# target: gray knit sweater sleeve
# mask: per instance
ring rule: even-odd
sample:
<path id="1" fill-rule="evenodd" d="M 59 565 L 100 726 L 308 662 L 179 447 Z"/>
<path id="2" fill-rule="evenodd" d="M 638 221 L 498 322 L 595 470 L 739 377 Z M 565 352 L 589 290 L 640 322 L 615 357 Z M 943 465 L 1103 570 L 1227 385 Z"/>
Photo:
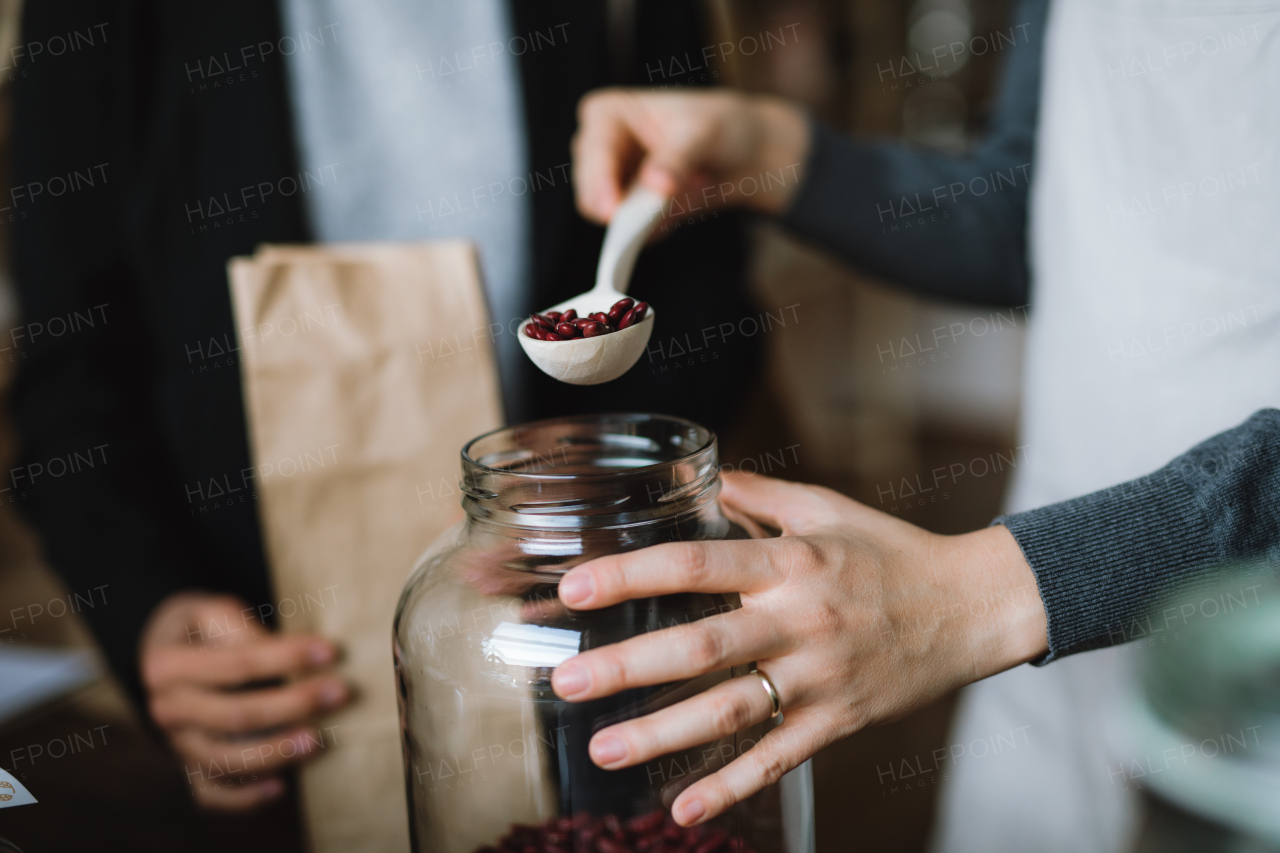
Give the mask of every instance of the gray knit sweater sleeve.
<path id="1" fill-rule="evenodd" d="M 1043 39 L 1049 0 L 1019 0 L 1008 28 L 1010 46 L 1004 47 L 1002 77 L 995 108 L 982 142 L 962 158 L 892 142 L 849 138 L 815 122 L 803 180 L 781 222 L 799 237 L 827 249 L 856 268 L 898 284 L 918 294 L 985 304 L 1024 305 L 1028 296 L 1027 233 L 1028 186 L 1032 178 L 1039 103 Z"/>
<path id="2" fill-rule="evenodd" d="M 1073 653 L 1113 645 L 1132 639 L 1139 621 L 1157 601 L 1175 590 L 1189 589 L 1218 580 L 1223 572 L 1238 562 L 1263 560 L 1273 573 L 1280 562 L 1280 409 L 1263 409 L 1233 429 L 1214 436 L 1150 475 L 1072 500 L 995 519 L 1011 531 L 1034 572 L 1048 618 L 1049 655 L 1033 663 L 1043 664 Z"/>

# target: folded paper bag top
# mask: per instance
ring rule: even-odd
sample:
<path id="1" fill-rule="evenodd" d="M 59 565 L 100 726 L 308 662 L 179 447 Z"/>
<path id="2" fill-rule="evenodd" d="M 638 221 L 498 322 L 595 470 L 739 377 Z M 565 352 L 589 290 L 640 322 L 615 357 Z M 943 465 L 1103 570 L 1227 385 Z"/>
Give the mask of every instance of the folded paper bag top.
<path id="1" fill-rule="evenodd" d="M 255 492 L 277 601 L 271 603 L 283 632 L 316 632 L 335 639 L 345 651 L 338 672 L 355 687 L 356 702 L 318 723 L 320 747 L 299 773 L 304 818 L 312 849 L 324 853 L 403 853 L 409 846 L 392 658 L 387 638 L 406 569 L 460 514 L 456 471 L 458 448 L 471 437 L 501 424 L 500 392 L 491 343 L 485 335 L 459 335 L 459 330 L 486 329 L 489 323 L 474 249 L 461 240 L 423 243 L 261 247 L 253 257 L 232 259 L 229 271 L 254 465 Z"/>

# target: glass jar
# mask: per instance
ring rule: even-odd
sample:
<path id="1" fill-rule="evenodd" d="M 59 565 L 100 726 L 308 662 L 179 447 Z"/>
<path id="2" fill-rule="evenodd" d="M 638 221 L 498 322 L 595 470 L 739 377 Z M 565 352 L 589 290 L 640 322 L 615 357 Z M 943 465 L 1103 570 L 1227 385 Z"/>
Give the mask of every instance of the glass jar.
<path id="1" fill-rule="evenodd" d="M 746 665 L 689 681 L 653 686 L 583 703 L 564 703 L 550 688 L 554 668 L 577 653 L 648 632 L 680 625 L 739 607 L 737 595 L 682 594 L 632 601 L 596 611 L 570 611 L 559 603 L 556 584 L 567 569 L 593 558 L 665 542 L 747 537 L 720 511 L 718 458 L 715 434 L 686 420 L 651 414 L 573 416 L 499 430 L 474 439 L 462 451 L 464 520 L 442 536 L 420 560 L 399 601 L 393 632 L 412 843 L 418 853 L 621 853 L 625 851 L 709 853 L 808 853 L 812 845 L 812 796 L 807 765 L 702 827 L 680 830 L 668 814 L 678 792 L 752 747 L 777 720 L 634 768 L 606 771 L 593 764 L 588 755 L 589 738 L 603 727 L 646 714 L 751 670 Z"/>

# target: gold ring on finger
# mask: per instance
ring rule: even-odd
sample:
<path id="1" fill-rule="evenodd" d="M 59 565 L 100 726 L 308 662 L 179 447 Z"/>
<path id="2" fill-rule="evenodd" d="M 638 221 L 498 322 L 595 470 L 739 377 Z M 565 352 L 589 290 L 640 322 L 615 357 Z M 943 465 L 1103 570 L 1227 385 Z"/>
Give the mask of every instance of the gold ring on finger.
<path id="1" fill-rule="evenodd" d="M 771 711 L 770 718 L 777 718 L 782 712 L 782 704 L 778 690 L 770 678 L 762 671 L 755 667 L 751 674 L 758 676 L 769 698 L 771 705 Z"/>

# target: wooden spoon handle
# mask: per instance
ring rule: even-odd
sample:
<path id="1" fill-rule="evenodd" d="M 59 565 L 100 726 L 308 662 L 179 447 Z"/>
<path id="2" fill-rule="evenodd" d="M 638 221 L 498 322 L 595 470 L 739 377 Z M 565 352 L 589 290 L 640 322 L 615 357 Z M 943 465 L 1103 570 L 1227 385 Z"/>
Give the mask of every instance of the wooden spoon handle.
<path id="1" fill-rule="evenodd" d="M 663 214 L 667 200 L 661 195 L 636 184 L 616 210 L 606 232 L 599 262 L 594 290 L 625 294 L 629 286 L 631 274 L 640 251 Z"/>

